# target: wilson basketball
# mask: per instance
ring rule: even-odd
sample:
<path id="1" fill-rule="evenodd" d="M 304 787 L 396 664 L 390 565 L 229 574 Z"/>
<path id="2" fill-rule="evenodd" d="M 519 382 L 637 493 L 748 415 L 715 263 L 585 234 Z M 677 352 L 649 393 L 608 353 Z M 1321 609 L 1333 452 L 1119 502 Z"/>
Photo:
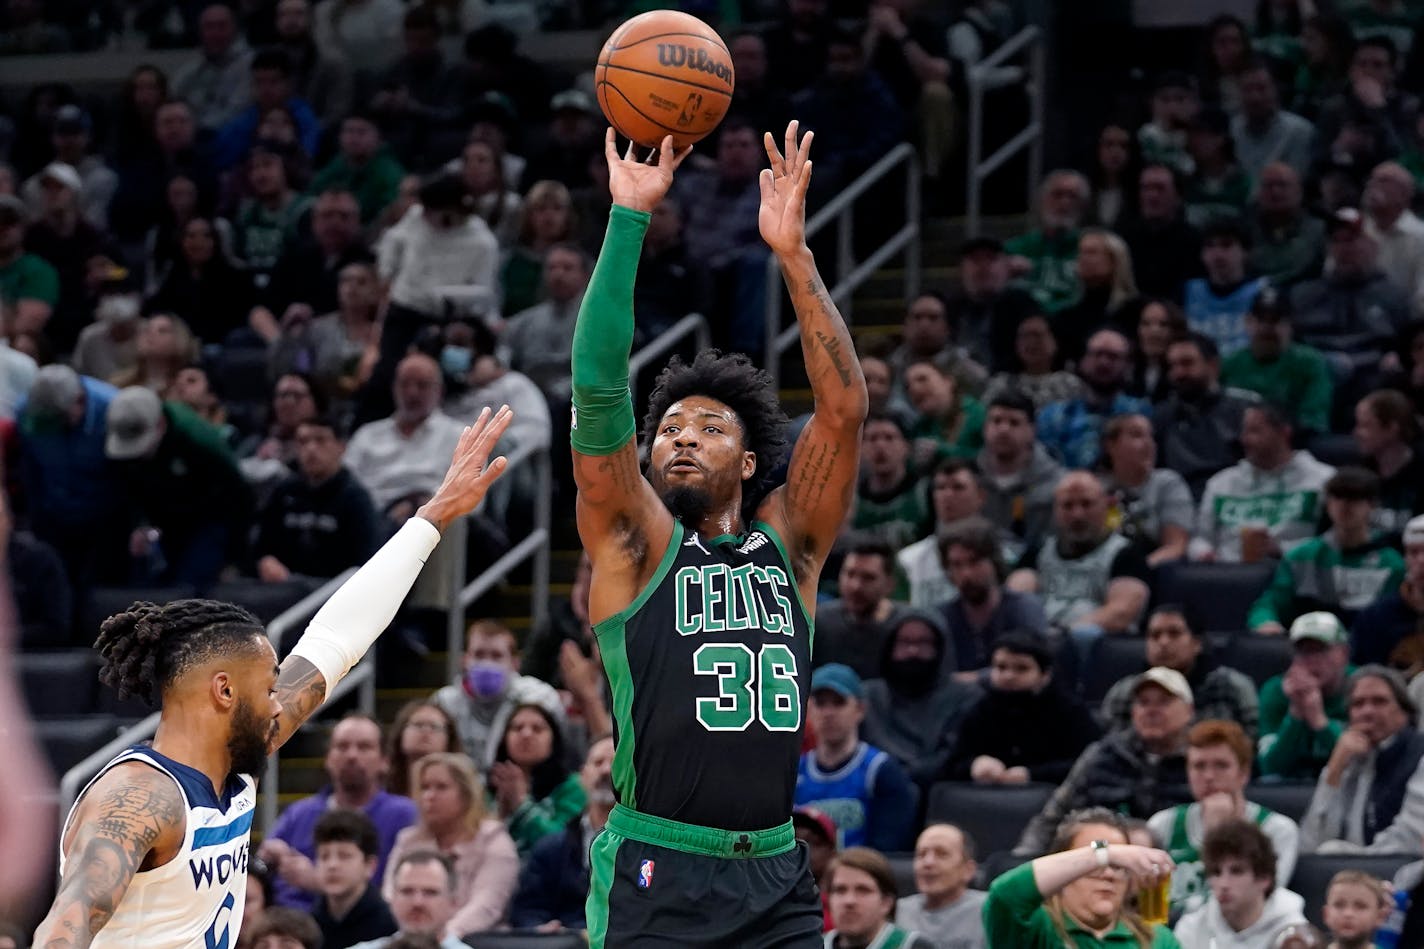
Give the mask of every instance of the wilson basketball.
<path id="1" fill-rule="evenodd" d="M 665 135 L 672 135 L 675 149 L 681 149 L 708 135 L 726 115 L 734 89 L 734 72 L 729 51 L 716 31 L 694 16 L 674 11 L 652 11 L 633 17 L 616 30 L 602 49 L 595 72 L 596 97 L 605 116 L 618 133 L 644 147 L 657 147 Z"/>

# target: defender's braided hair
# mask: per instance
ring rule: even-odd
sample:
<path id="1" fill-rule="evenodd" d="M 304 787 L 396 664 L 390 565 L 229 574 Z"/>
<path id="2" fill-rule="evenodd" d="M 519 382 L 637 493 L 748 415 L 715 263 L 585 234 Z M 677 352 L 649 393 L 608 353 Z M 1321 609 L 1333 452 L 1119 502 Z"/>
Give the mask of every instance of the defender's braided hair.
<path id="1" fill-rule="evenodd" d="M 644 422 L 644 436 L 649 443 L 655 438 L 663 416 L 673 403 L 693 395 L 712 398 L 730 407 L 741 421 L 744 447 L 756 455 L 755 473 L 742 484 L 742 518 L 748 524 L 757 507 L 774 486 L 771 478 L 787 453 L 789 422 L 768 374 L 756 366 L 742 353 L 724 353 L 711 349 L 699 352 L 690 365 L 675 355 L 657 378 Z"/>
<path id="2" fill-rule="evenodd" d="M 252 649 L 252 636 L 263 632 L 263 624 L 248 610 L 229 603 L 204 599 L 180 599 L 164 605 L 136 601 L 130 608 L 103 621 L 95 646 L 102 658 L 100 680 L 118 691 L 120 697 L 138 696 L 151 706 L 156 705 L 162 694 L 183 671 L 200 662 L 237 649 Z"/>

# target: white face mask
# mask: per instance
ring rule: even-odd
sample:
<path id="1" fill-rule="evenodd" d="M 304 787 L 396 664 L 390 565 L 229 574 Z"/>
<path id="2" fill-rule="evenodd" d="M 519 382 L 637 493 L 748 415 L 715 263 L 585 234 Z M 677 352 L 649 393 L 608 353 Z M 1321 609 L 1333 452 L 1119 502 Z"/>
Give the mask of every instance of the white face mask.
<path id="1" fill-rule="evenodd" d="M 126 323 L 137 319 L 139 315 L 139 301 L 135 296 L 109 296 L 101 299 L 95 311 L 96 319 L 103 323 L 112 324 Z"/>

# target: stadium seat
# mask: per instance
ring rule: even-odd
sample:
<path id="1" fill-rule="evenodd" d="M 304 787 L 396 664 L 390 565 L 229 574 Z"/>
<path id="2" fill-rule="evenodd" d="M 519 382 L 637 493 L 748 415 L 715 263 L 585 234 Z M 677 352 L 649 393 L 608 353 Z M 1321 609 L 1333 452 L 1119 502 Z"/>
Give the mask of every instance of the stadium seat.
<path id="1" fill-rule="evenodd" d="M 1247 800 L 1281 814 L 1299 823 L 1307 809 L 1315 788 L 1313 783 L 1288 782 L 1284 783 L 1270 782 L 1266 783 L 1253 783 L 1248 786 L 1245 793 Z"/>
<path id="2" fill-rule="evenodd" d="M 964 829 L 973 837 L 977 854 L 986 857 L 997 852 L 1011 850 L 1017 843 L 1025 826 L 1043 807 L 1056 787 L 1052 784 L 1002 785 L 981 785 L 968 782 L 940 782 L 931 787 L 926 822 L 943 821 L 951 822 Z"/>
<path id="3" fill-rule="evenodd" d="M 38 717 L 77 716 L 89 713 L 95 709 L 98 657 L 91 648 L 47 652 L 21 653 L 18 657 L 19 674 L 26 703 L 32 715 Z"/>
<path id="4" fill-rule="evenodd" d="M 910 852 L 890 853 L 885 854 L 893 872 L 896 883 L 897 894 L 900 898 L 912 895 L 916 892 L 913 869 L 914 854 Z"/>
<path id="5" fill-rule="evenodd" d="M 91 646 L 98 634 L 102 622 L 111 615 L 126 610 L 136 601 L 145 601 L 163 604 L 174 600 L 193 597 L 198 594 L 193 586 L 176 585 L 160 587 L 144 586 L 122 587 L 95 587 L 90 591 L 89 600 L 82 608 L 79 641 L 81 645 Z"/>
<path id="6" fill-rule="evenodd" d="M 41 719 L 35 722 L 36 737 L 47 754 L 56 777 L 60 777 L 73 766 L 117 736 L 119 727 L 119 721 L 112 715 L 94 714 L 81 717 Z"/>
<path id="7" fill-rule="evenodd" d="M 1305 448 L 1321 462 L 1337 467 L 1349 465 L 1361 465 L 1363 460 L 1353 435 L 1347 432 L 1315 433 L 1306 440 Z"/>
<path id="8" fill-rule="evenodd" d="M 999 876 L 1006 872 L 1027 862 L 1027 858 L 1016 856 L 1008 852 L 999 852 L 988 856 L 979 862 L 975 880 L 970 885 L 975 888 L 987 890 L 990 884 Z"/>
<path id="9" fill-rule="evenodd" d="M 207 595 L 213 599 L 234 603 L 249 610 L 265 624 L 269 623 L 318 587 L 322 581 L 305 578 L 295 578 L 281 583 L 265 583 L 255 579 L 241 579 L 220 583 L 212 588 Z"/>
<path id="10" fill-rule="evenodd" d="M 1145 641 L 1139 637 L 1112 635 L 1103 635 L 1094 644 L 1088 667 L 1080 678 L 1084 699 L 1092 706 L 1100 702 L 1115 683 L 1125 677 L 1136 675 L 1147 668 L 1145 653 Z"/>
<path id="11" fill-rule="evenodd" d="M 1288 637 L 1282 635 L 1272 636 L 1243 633 L 1228 637 L 1217 657 L 1220 664 L 1233 668 L 1249 676 L 1258 687 L 1271 678 L 1284 672 L 1293 660 L 1293 649 Z"/>
<path id="12" fill-rule="evenodd" d="M 543 933 L 533 932 L 481 932 L 465 935 L 462 940 L 468 946 L 478 949 L 587 949 L 587 940 L 582 932 Z"/>
<path id="13" fill-rule="evenodd" d="M 1187 605 L 1193 612 L 1205 631 L 1246 629 L 1246 619 L 1250 606 L 1266 587 L 1275 568 L 1273 561 L 1254 564 L 1231 564 L 1180 562 L 1164 563 L 1158 568 L 1154 604 L 1173 603 Z"/>
<path id="14" fill-rule="evenodd" d="M 1317 926 L 1323 926 L 1322 910 L 1329 882 L 1336 873 L 1345 870 L 1359 870 L 1389 882 L 1401 866 L 1419 859 L 1417 855 L 1380 855 L 1302 854 L 1299 859 L 1288 888 L 1305 899 L 1305 913 L 1309 921 Z"/>

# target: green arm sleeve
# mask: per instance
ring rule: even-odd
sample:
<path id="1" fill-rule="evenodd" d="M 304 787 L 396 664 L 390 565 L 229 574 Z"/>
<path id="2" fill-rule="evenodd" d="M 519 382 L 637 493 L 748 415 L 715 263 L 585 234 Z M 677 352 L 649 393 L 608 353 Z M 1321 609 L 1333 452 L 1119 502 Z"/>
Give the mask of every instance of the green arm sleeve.
<path id="1" fill-rule="evenodd" d="M 571 353 L 573 415 L 571 429 L 571 447 L 584 455 L 600 456 L 615 453 L 635 435 L 636 427 L 629 385 L 629 357 L 634 335 L 633 290 L 643 237 L 651 215 L 614 204 L 603 246 L 578 313 Z"/>

